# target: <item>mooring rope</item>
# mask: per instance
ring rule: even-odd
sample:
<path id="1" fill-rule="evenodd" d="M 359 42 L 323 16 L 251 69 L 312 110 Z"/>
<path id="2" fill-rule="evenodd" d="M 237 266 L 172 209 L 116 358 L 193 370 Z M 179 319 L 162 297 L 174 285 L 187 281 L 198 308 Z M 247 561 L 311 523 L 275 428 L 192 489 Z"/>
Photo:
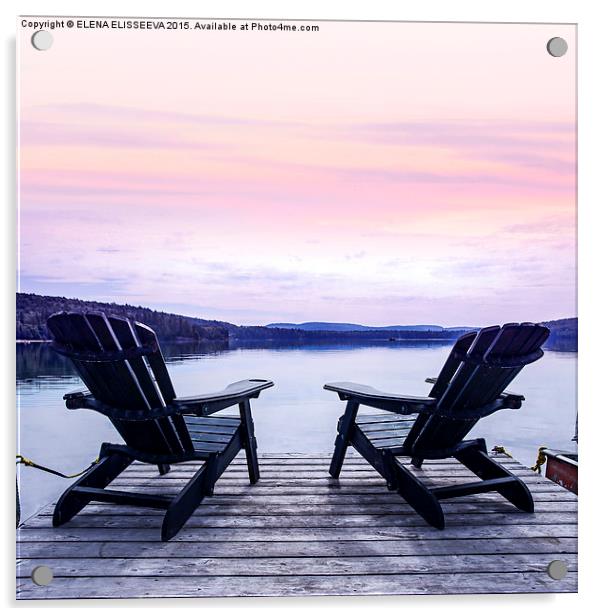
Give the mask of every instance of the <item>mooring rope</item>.
<path id="1" fill-rule="evenodd" d="M 99 458 L 96 458 L 88 467 L 81 471 L 73 474 L 65 474 L 50 468 L 41 465 L 28 458 L 19 454 L 20 455 L 16 455 L 16 465 L 21 464 L 67 479 L 75 478 L 84 474 L 99 462 Z M 18 527 L 20 523 L 21 508 L 20 503 L 20 496 L 19 491 L 18 482 L 16 479 L 16 526 Z"/>
<path id="2" fill-rule="evenodd" d="M 508 457 L 512 458 L 512 455 L 502 446 L 497 445 L 492 448 L 492 452 L 497 453 L 499 453 L 507 456 Z"/>
<path id="3" fill-rule="evenodd" d="M 546 461 L 546 456 L 543 452 L 547 449 L 547 446 L 539 447 L 538 452 L 537 458 L 535 464 L 531 468 L 531 470 L 541 474 L 541 469 L 543 465 Z"/>
<path id="4" fill-rule="evenodd" d="M 40 465 L 29 459 L 21 455 L 16 455 L 16 464 L 22 464 L 26 466 L 32 467 L 42 471 L 50 473 L 63 478 L 75 478 L 82 475 L 99 462 L 99 458 L 96 458 L 88 467 L 81 471 L 77 473 L 71 474 L 65 474 L 50 468 Z"/>

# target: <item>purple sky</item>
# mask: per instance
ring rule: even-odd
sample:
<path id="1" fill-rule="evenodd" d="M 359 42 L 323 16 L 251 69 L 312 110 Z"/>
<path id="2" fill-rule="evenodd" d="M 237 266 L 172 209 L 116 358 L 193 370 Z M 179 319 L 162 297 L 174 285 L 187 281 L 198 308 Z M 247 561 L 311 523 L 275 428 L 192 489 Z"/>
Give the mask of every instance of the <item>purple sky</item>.
<path id="1" fill-rule="evenodd" d="M 55 31 L 54 47 L 44 53 L 33 50 L 26 30 L 20 40 L 20 283 L 22 291 L 130 303 L 245 324 L 316 320 L 359 322 L 371 325 L 426 323 L 469 325 L 557 318 L 576 315 L 575 228 L 575 31 L 573 26 L 322 22 L 319 34 L 182 33 L 88 30 Z M 548 56 L 545 43 L 553 36 L 564 36 L 570 49 L 562 59 Z"/>

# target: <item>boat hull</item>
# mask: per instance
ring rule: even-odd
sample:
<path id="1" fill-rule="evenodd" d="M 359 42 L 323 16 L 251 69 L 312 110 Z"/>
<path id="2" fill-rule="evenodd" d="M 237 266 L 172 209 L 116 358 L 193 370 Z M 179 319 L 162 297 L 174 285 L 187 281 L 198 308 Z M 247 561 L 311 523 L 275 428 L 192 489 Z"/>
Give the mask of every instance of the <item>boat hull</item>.
<path id="1" fill-rule="evenodd" d="M 571 452 L 558 451 L 546 449 L 542 452 L 546 455 L 546 477 L 573 493 L 578 494 L 578 470 L 577 455 Z"/>

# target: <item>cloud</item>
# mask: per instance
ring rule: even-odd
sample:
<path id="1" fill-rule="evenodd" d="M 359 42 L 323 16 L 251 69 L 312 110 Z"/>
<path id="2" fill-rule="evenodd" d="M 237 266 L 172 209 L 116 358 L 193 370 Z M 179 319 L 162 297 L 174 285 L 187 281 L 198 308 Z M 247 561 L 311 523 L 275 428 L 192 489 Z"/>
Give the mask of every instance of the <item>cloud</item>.
<path id="1" fill-rule="evenodd" d="M 181 149 L 198 150 L 223 149 L 227 147 L 223 144 L 218 144 L 207 141 L 193 140 L 187 137 L 178 137 L 166 130 L 136 130 L 115 126 L 96 127 L 90 124 L 86 125 L 66 122 L 22 121 L 20 125 L 20 142 L 22 146 L 80 146 L 92 148 L 143 149 Z"/>
<path id="2" fill-rule="evenodd" d="M 542 189 L 548 191 L 565 192 L 574 190 L 572 184 L 549 175 L 538 176 L 520 175 L 501 170 L 496 173 L 483 173 L 479 172 L 469 173 L 460 173 L 454 170 L 444 171 L 419 171 L 348 167 L 350 168 L 331 168 L 329 171 L 342 177 L 349 181 L 358 181 L 381 182 L 405 184 L 441 184 L 455 186 L 494 185 L 501 188 L 510 187 L 519 187 L 523 189 Z"/>
<path id="3" fill-rule="evenodd" d="M 87 118 L 106 118 L 114 120 L 129 120 L 139 122 L 166 123 L 187 125 L 216 126 L 229 126 L 238 127 L 245 126 L 268 127 L 301 127 L 308 126 L 308 123 L 259 119 L 247 117 L 222 116 L 214 114 L 203 114 L 189 113 L 177 111 L 103 104 L 81 103 L 72 103 L 50 104 L 36 107 L 36 109 L 53 113 L 63 114 L 70 118 L 77 116 Z"/>
<path id="4" fill-rule="evenodd" d="M 574 150 L 576 130 L 574 123 L 566 122 L 514 122 L 499 120 L 470 122 L 459 119 L 454 120 L 372 123 L 361 123 L 333 129 L 342 138 L 391 145 L 449 149 L 469 158 L 504 163 L 517 167 L 540 169 L 567 175 L 575 173 L 575 154 Z"/>

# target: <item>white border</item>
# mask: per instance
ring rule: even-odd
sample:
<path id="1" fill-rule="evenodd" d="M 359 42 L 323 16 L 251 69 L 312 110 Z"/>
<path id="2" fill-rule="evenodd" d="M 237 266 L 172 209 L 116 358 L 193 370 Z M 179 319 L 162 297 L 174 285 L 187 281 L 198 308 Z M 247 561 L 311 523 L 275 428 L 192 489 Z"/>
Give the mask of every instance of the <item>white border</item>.
<path id="1" fill-rule="evenodd" d="M 81 1 L 57 0 L 53 2 L 5 0 L 0 6 L 4 53 L 3 72 L 3 119 L 5 140 L 2 151 L 4 199 L 2 217 L 4 259 L 1 343 L 5 353 L 0 376 L 5 399 L 2 411 L 4 419 L 4 483 L 2 574 L 4 603 L 14 607 L 14 537 L 12 529 L 14 422 L 14 360 L 15 224 L 15 158 L 14 145 L 15 123 L 14 72 L 15 24 L 17 15 L 116 15 L 336 19 L 439 21 L 564 22 L 578 23 L 579 50 L 579 272 L 580 365 L 579 369 L 580 443 L 580 590 L 578 595 L 411 597 L 264 599 L 91 601 L 19 602 L 19 607 L 27 610 L 43 607 L 49 609 L 108 607 L 140 613 L 144 610 L 174 608 L 215 610 L 230 612 L 241 610 L 253 614 L 286 610 L 290 613 L 342 609 L 360 613 L 371 607 L 382 610 L 444 611 L 448 615 L 506 615 L 511 611 L 514 616 L 544 610 L 549 614 L 584 607 L 595 606 L 599 565 L 600 533 L 595 495 L 600 490 L 596 478 L 602 471 L 598 439 L 602 409 L 594 396 L 600 381 L 601 357 L 599 267 L 601 253 L 599 241 L 602 167 L 598 140 L 601 135 L 600 32 L 602 25 L 595 2 L 546 0 L 506 0 L 495 3 L 472 0 L 425 0 L 411 4 L 378 0 L 316 1 L 244 1 L 198 2 L 182 0 L 135 2 L 131 0 Z"/>

